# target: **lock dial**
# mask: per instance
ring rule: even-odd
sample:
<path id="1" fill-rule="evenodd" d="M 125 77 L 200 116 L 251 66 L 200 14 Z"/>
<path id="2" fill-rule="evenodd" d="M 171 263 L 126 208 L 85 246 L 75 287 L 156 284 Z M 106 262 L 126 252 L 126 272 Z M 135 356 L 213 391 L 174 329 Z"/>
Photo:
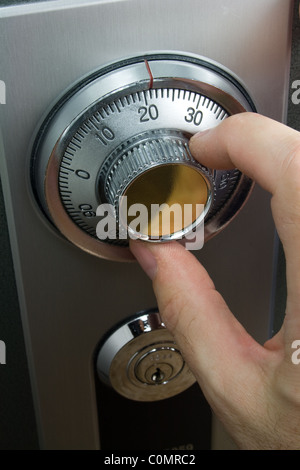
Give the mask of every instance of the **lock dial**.
<path id="1" fill-rule="evenodd" d="M 226 226 L 243 205 L 252 187 L 252 181 L 237 170 L 212 170 L 195 161 L 189 151 L 188 140 L 194 133 L 216 126 L 230 115 L 246 111 L 256 111 L 252 101 L 239 81 L 232 73 L 213 62 L 197 56 L 178 53 L 150 53 L 142 56 L 132 57 L 109 65 L 87 76 L 69 90 L 55 106 L 45 119 L 34 145 L 31 169 L 32 182 L 35 194 L 44 213 L 66 238 L 86 251 L 98 256 L 112 259 L 129 260 L 132 256 L 128 248 L 128 240 L 118 234 L 115 239 L 99 240 L 97 227 L 101 217 L 96 210 L 100 204 L 110 203 L 115 209 L 115 217 L 119 217 L 119 197 L 126 195 L 132 203 L 177 203 L 182 206 L 187 203 L 203 204 L 204 210 L 194 212 L 192 224 L 185 226 L 183 222 L 165 234 L 150 219 L 149 226 L 140 237 L 149 241 L 162 241 L 182 238 L 193 230 L 204 220 L 206 240 Z"/>

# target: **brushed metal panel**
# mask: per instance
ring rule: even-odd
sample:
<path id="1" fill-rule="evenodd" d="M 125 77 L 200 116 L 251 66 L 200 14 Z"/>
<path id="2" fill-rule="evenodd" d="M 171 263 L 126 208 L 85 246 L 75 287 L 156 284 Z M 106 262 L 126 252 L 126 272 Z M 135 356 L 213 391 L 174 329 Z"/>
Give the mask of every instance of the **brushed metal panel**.
<path id="1" fill-rule="evenodd" d="M 289 67 L 291 1 L 273 0 L 230 0 L 225 3 L 221 0 L 125 0 L 121 1 L 69 2 L 58 1 L 0 9 L 1 52 L 0 59 L 1 78 L 7 84 L 7 104 L 1 108 L 1 126 L 4 151 L 1 168 L 21 308 L 26 337 L 42 448 L 81 449 L 98 448 L 99 442 L 92 364 L 94 349 L 101 335 L 116 322 L 132 313 L 155 304 L 150 282 L 136 265 L 118 264 L 94 258 L 80 251 L 62 239 L 48 227 L 33 202 L 27 179 L 30 144 L 35 129 L 45 111 L 64 89 L 81 76 L 109 61 L 148 50 L 179 50 L 204 55 L 227 66 L 244 81 L 260 112 L 280 121 L 285 120 L 286 111 Z M 234 312 L 251 333 L 260 341 L 266 339 L 268 332 L 268 315 L 272 277 L 273 229 L 268 196 L 257 187 L 251 199 L 241 214 L 229 227 L 198 254 Z"/>

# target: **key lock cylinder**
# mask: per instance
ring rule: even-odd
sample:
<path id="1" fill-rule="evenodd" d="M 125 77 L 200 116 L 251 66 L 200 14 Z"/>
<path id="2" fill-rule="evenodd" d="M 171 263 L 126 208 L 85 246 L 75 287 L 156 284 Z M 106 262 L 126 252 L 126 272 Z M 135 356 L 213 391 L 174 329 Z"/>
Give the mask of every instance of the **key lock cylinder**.
<path id="1" fill-rule="evenodd" d="M 226 226 L 245 203 L 252 187 L 252 181 L 236 169 L 216 170 L 203 166 L 192 157 L 188 145 L 190 137 L 195 133 L 216 126 L 230 115 L 255 109 L 251 98 L 237 77 L 228 70 L 213 61 L 190 54 L 159 52 L 132 57 L 109 64 L 81 79 L 64 94 L 47 115 L 37 135 L 32 153 L 31 168 L 32 187 L 40 207 L 53 226 L 72 243 L 89 253 L 102 258 L 124 261 L 134 259 L 128 247 L 129 237 L 155 242 L 193 239 L 204 225 L 204 241 L 208 240 Z M 106 336 L 100 347 L 97 358 L 97 368 L 100 379 L 110 384 L 120 393 L 129 398 L 142 401 L 154 401 L 172 396 L 188 388 L 195 380 L 185 363 L 173 339 L 164 326 L 157 311 L 150 310 L 125 321 Z"/>

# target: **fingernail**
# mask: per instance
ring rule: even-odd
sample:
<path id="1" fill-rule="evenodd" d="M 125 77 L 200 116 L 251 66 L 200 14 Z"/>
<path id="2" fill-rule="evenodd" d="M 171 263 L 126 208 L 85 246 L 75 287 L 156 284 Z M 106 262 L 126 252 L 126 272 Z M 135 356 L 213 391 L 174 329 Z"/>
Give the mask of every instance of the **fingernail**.
<path id="1" fill-rule="evenodd" d="M 155 258 L 153 254 L 147 245 L 147 242 L 136 241 L 130 240 L 130 249 L 131 251 L 142 268 L 151 280 L 154 280 L 157 272 L 157 263 Z"/>
<path id="2" fill-rule="evenodd" d="M 199 148 L 199 142 L 201 145 L 201 139 L 210 133 L 212 129 L 210 128 L 203 131 L 201 131 L 197 133 L 192 136 L 189 142 L 189 147 L 192 155 L 197 155 Z"/>
<path id="3" fill-rule="evenodd" d="M 206 135 L 210 132 L 211 132 L 212 128 L 211 128 L 201 131 L 198 132 L 191 137 L 190 142 L 194 141 L 195 140 L 201 139 L 202 137 Z"/>

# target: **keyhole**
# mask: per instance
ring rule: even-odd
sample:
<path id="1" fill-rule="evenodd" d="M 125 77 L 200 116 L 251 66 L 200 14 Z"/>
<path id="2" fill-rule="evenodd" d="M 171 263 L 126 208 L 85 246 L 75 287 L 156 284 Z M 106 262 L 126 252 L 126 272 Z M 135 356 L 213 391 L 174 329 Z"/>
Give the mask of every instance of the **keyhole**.
<path id="1" fill-rule="evenodd" d="M 153 375 L 152 374 L 151 380 L 156 383 L 161 383 L 164 379 L 164 375 L 162 371 L 158 368 L 157 368 Z"/>

